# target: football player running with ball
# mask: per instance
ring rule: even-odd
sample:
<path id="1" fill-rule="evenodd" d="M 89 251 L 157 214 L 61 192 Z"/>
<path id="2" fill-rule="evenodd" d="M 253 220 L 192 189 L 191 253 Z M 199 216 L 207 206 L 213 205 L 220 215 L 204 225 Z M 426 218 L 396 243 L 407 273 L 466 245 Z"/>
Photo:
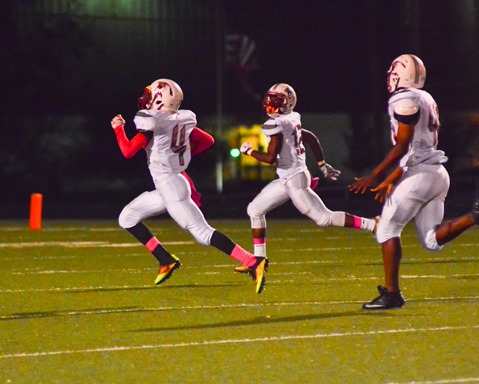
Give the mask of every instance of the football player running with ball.
<path id="1" fill-rule="evenodd" d="M 192 198 L 192 183 L 184 172 L 189 164 L 192 155 L 198 154 L 210 148 L 214 142 L 213 137 L 196 126 L 197 122 L 195 114 L 191 111 L 178 109 L 183 100 L 183 92 L 177 83 L 169 79 L 158 79 L 145 89 L 143 95 L 139 100 L 139 109 L 133 121 L 138 131 L 130 141 L 124 131 L 125 121 L 121 115 L 115 116 L 111 122 L 122 154 L 129 159 L 141 149 L 145 149 L 149 168 L 156 190 L 144 192 L 124 207 L 119 217 L 119 226 L 125 229 L 147 248 L 159 262 L 159 271 L 154 284 L 158 285 L 169 279 L 173 272 L 181 266 L 181 262 L 176 256 L 169 253 L 143 222 L 146 218 L 168 213 L 178 225 L 189 232 L 197 242 L 205 246 L 213 246 L 243 264 L 249 266 L 251 275 L 256 285 L 256 293 L 262 293 L 265 283 L 265 272 L 269 261 L 264 257 L 256 257 L 235 243 L 229 238 L 209 225 L 199 207 Z"/>
<path id="2" fill-rule="evenodd" d="M 390 95 L 388 109 L 391 127 L 392 148 L 380 164 L 366 177 L 356 179 L 350 190 L 361 195 L 370 190 L 376 194 L 376 199 L 384 204 L 376 235 L 377 241 L 381 244 L 385 275 L 385 286 L 378 286 L 379 296 L 370 302 L 363 305 L 363 310 L 382 310 L 402 307 L 405 303 L 399 284 L 399 268 L 402 255 L 400 236 L 405 226 L 414 219 L 420 242 L 425 249 L 432 251 L 440 251 L 446 243 L 452 240 L 469 228 L 479 223 L 479 200 L 474 203 L 471 212 L 441 225 L 444 215 L 444 204 L 450 183 L 448 172 L 443 165 L 447 160 L 444 152 L 437 149 L 440 123 L 438 109 L 435 101 L 429 93 L 422 89 L 425 83 L 426 71 L 424 64 L 416 55 L 405 54 L 396 58 L 392 63 L 387 73 L 388 91 Z M 391 174 L 383 181 L 385 173 L 392 170 Z M 372 188 L 378 180 L 380 185 Z"/>
<path id="3" fill-rule="evenodd" d="M 311 188 L 311 175 L 307 167 L 304 141 L 312 150 L 319 167 L 326 179 L 336 180 L 341 173 L 325 162 L 323 150 L 316 136 L 311 132 L 302 128 L 300 114 L 294 111 L 298 96 L 290 85 L 283 83 L 274 84 L 266 93 L 263 102 L 263 109 L 270 118 L 265 122 L 262 128 L 262 133 L 267 136 L 268 144 L 266 152 L 260 152 L 252 148 L 251 144 L 246 142 L 242 144 L 240 150 L 245 155 L 251 156 L 264 163 L 275 164 L 278 178 L 266 185 L 247 207 L 247 212 L 250 217 L 254 247 L 254 252 L 256 256 L 266 257 L 266 214 L 275 208 L 290 200 L 299 211 L 310 218 L 320 227 L 336 226 L 363 229 L 373 232 L 377 223 L 375 219 L 363 218 L 341 211 L 332 211 L 327 208 L 321 199 Z M 235 267 L 235 272 L 247 272 L 248 268 L 244 266 Z"/>

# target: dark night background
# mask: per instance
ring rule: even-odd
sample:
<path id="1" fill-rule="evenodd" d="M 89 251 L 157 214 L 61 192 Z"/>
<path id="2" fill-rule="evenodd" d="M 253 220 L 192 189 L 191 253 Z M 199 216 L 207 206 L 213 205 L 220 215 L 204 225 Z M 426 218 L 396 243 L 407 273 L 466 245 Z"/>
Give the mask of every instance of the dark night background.
<path id="1" fill-rule="evenodd" d="M 136 101 L 145 86 L 160 77 L 172 78 L 182 86 L 185 96 L 182 107 L 195 111 L 199 125 L 216 137 L 215 149 L 193 160 L 189 172 L 203 195 L 204 210 L 208 217 L 224 215 L 246 218 L 246 204 L 265 182 L 225 176 L 220 190 L 215 169 L 219 162 L 226 169 L 230 167 L 228 132 L 239 125 L 259 124 L 266 120 L 261 108 L 262 94 L 275 82 L 288 82 L 298 93 L 297 111 L 304 115 L 303 124 L 319 136 L 329 160 L 339 156 L 347 160 L 334 166 L 343 170 L 345 175 L 337 184 L 323 183 L 317 191 L 329 207 L 364 214 L 376 214 L 379 209 L 370 196 L 359 198 L 349 196 L 346 187 L 353 175 L 362 176 L 380 161 L 390 146 L 386 110 L 386 72 L 392 60 L 403 53 L 414 53 L 423 59 L 427 69 L 426 89 L 435 97 L 441 113 L 440 147 L 448 153 L 452 184 L 445 214 L 467 210 L 478 192 L 479 142 L 479 0 L 298 0 L 294 1 L 178 0 L 116 0 L 102 1 L 4 0 L 1 5 L 1 102 L 2 148 L 0 155 L 0 218 L 27 218 L 30 193 L 44 193 L 44 218 L 93 217 L 115 218 L 125 204 L 142 191 L 152 187 L 143 153 L 130 160 L 124 159 L 119 151 L 109 123 L 113 116 L 120 112 L 130 123 L 136 111 Z M 127 124 L 127 135 L 134 136 L 134 126 Z M 346 121 L 346 127 L 335 125 L 335 121 Z M 331 138 L 338 135 L 344 139 L 340 142 Z"/>

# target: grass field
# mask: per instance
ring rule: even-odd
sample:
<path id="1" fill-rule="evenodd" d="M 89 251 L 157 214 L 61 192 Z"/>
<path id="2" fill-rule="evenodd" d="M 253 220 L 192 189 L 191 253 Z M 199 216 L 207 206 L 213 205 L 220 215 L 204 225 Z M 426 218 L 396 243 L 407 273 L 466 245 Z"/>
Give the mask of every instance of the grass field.
<path id="1" fill-rule="evenodd" d="M 255 295 L 253 280 L 233 272 L 235 262 L 215 249 L 199 246 L 169 219 L 148 222 L 161 241 L 182 260 L 183 266 L 165 285 L 153 286 L 157 268 L 154 258 L 114 221 L 45 222 L 42 231 L 29 231 L 25 222 L 0 222 L 0 383 L 380 383 L 479 383 L 479 229 L 473 228 L 438 254 L 420 250 L 413 227 L 408 227 L 403 236 L 402 288 L 408 303 L 400 310 L 370 313 L 361 311 L 361 304 L 377 296 L 376 286 L 383 283 L 382 263 L 378 245 L 369 233 L 337 228 L 319 229 L 307 220 L 269 220 L 268 254 L 271 260 L 265 292 Z M 245 220 L 210 220 L 212 224 L 251 251 L 249 222 Z"/>

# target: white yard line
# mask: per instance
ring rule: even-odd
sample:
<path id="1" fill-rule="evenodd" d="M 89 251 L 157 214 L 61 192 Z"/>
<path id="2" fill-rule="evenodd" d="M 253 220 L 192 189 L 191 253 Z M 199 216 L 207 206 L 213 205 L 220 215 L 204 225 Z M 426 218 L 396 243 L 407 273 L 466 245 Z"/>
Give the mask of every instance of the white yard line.
<path id="1" fill-rule="evenodd" d="M 307 335 L 290 335 L 270 337 L 243 339 L 232 339 L 210 340 L 176 343 L 154 344 L 141 345 L 137 346 L 132 345 L 116 346 L 97 348 L 73 350 L 59 350 L 35 352 L 28 352 L 5 354 L 0 354 L 0 359 L 24 358 L 60 355 L 103 353 L 137 350 L 144 350 L 189 347 L 198 347 L 214 345 L 231 344 L 240 344 L 264 342 L 280 342 L 294 340 L 303 340 L 312 339 L 369 336 L 411 333 L 465 331 L 466 330 L 479 329 L 479 324 L 472 326 L 450 326 L 423 328 L 409 328 L 378 331 L 358 332 L 330 333 L 323 333 Z"/>
<path id="2" fill-rule="evenodd" d="M 151 285 L 144 285 L 142 286 L 97 286 L 75 287 L 59 288 L 61 287 L 39 288 L 15 289 L 0 289 L 0 294 L 5 293 L 18 293 L 41 292 L 59 292 L 92 291 L 108 289 L 127 289 L 150 288 L 155 288 Z M 136 269 L 100 270 L 44 270 L 17 272 L 11 272 L 12 275 L 37 275 L 60 274 L 104 273 L 108 272 L 123 273 L 147 273 L 151 271 L 156 271 L 156 269 L 146 268 L 140 270 Z M 368 281 L 381 279 L 379 276 L 367 276 L 363 277 L 355 276 L 321 278 L 315 277 L 309 272 L 303 274 L 309 274 L 308 279 L 315 282 L 325 282 L 358 281 Z M 449 274 L 447 275 L 402 275 L 402 279 L 437 279 L 460 278 L 478 278 L 479 274 Z M 269 282 L 273 284 L 285 284 L 296 280 L 278 279 L 270 278 Z M 291 274 L 284 274 L 278 273 L 274 276 L 279 276 L 283 275 L 288 276 Z M 181 286 L 176 287 L 181 289 Z M 231 268 L 231 266 L 226 267 Z"/>
<path id="3" fill-rule="evenodd" d="M 74 274 L 97 273 L 143 273 L 157 270 L 156 266 L 155 268 L 131 268 L 78 270 L 72 269 L 45 269 L 27 268 L 20 270 L 4 271 L 4 273 L 15 275 L 34 275 L 57 274 Z M 474 274 L 468 273 L 466 274 L 434 274 L 412 275 L 402 275 L 401 277 L 406 279 L 429 278 L 439 279 L 454 278 L 464 278 L 479 277 L 479 274 Z M 314 281 L 334 281 L 367 280 L 376 279 L 378 276 L 357 276 L 351 275 L 349 276 L 322 278 L 317 277 Z M 270 263 L 270 266 L 276 265 L 307 264 L 334 264 L 337 262 L 329 261 L 308 261 L 304 262 Z M 189 266 L 190 269 L 208 269 L 233 268 L 228 264 L 226 265 Z M 290 272 L 275 272 L 273 276 L 291 276 Z M 297 275 L 315 275 L 310 271 L 305 271 L 294 274 Z M 371 260 L 365 260 L 364 263 L 368 264 L 374 262 Z M 211 271 L 209 273 L 217 274 L 221 272 Z M 202 272 L 196 272 L 196 274 L 204 274 L 203 270 Z M 281 283 L 281 280 L 276 281 Z M 0 288 L 0 293 L 3 291 Z"/>
<path id="4" fill-rule="evenodd" d="M 385 383 L 388 384 L 442 384 L 463 383 L 479 383 L 479 377 L 473 377 L 469 378 L 464 378 L 448 379 L 444 379 L 433 381 L 422 381 L 402 382 L 395 382 Z"/>
<path id="5" fill-rule="evenodd" d="M 7 320 L 24 319 L 48 317 L 58 317 L 99 315 L 144 312 L 161 312 L 174 311 L 197 310 L 201 311 L 208 310 L 237 309 L 245 308 L 272 307 L 305 307 L 327 305 L 354 305 L 361 304 L 365 301 L 350 300 L 348 301 L 323 301 L 301 302 L 287 302 L 265 303 L 243 303 L 223 305 L 180 306 L 150 307 L 129 307 L 105 309 L 61 311 L 55 311 L 43 313 L 23 313 L 8 315 L 0 315 L 0 320 Z M 460 297 L 454 296 L 449 297 L 429 297 L 421 298 L 421 301 L 449 301 L 472 300 L 478 300 L 479 296 L 464 296 Z M 358 310 L 358 314 L 363 313 Z M 148 286 L 153 289 L 154 287 Z"/>

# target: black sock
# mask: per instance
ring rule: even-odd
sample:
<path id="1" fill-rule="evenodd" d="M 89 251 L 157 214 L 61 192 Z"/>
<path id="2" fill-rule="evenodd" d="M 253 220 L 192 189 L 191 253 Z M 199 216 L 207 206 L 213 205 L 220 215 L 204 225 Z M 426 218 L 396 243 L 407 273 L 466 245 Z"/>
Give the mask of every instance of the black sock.
<path id="1" fill-rule="evenodd" d="M 126 228 L 127 231 L 132 235 L 140 242 L 144 245 L 146 245 L 150 239 L 154 236 L 147 226 L 141 222 L 130 228 Z"/>
<path id="2" fill-rule="evenodd" d="M 231 255 L 236 245 L 233 241 L 223 234 L 215 230 L 211 238 L 211 245 L 228 255 Z"/>
<path id="3" fill-rule="evenodd" d="M 175 260 L 165 248 L 160 244 L 159 243 L 152 253 L 162 266 L 163 265 L 167 265 L 173 263 Z"/>
<path id="4" fill-rule="evenodd" d="M 140 242 L 145 246 L 154 236 L 147 226 L 141 222 L 136 225 L 130 228 L 125 229 L 136 238 Z M 161 265 L 167 265 L 173 263 L 174 261 L 169 252 L 160 244 L 158 244 L 155 249 L 151 252 Z"/>

